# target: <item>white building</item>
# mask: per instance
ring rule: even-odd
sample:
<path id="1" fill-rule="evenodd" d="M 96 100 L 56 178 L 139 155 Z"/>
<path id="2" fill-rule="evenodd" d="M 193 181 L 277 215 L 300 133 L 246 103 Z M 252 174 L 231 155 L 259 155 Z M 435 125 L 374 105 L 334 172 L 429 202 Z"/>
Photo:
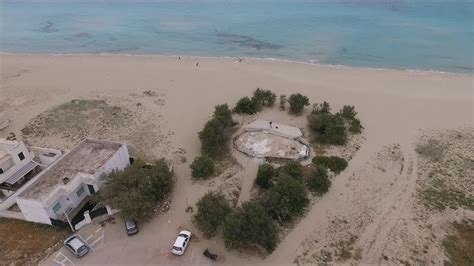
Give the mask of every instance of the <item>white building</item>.
<path id="1" fill-rule="evenodd" d="M 68 217 L 72 218 L 88 201 L 92 195 L 99 191 L 103 180 L 103 176 L 114 170 L 122 170 L 129 165 L 129 154 L 126 144 L 117 142 L 98 140 L 86 139 L 56 161 L 47 168 L 38 174 L 33 184 L 19 194 L 16 198 L 16 202 L 24 217 L 28 221 L 48 224 L 52 224 L 52 220 L 64 220 Z"/>
<path id="2" fill-rule="evenodd" d="M 14 141 L 4 139 L 0 139 L 0 189 L 5 196 L 10 196 L 20 189 L 31 179 L 38 173 L 56 160 L 61 156 L 61 152 L 58 150 L 38 148 L 39 147 L 27 147 L 23 142 L 14 140 Z"/>

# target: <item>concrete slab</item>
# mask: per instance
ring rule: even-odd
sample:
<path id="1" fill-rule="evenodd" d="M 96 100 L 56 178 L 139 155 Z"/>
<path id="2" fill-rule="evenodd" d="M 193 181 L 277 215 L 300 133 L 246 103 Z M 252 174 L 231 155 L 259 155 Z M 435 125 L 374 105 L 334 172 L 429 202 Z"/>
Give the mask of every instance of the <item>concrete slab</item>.
<path id="1" fill-rule="evenodd" d="M 278 123 L 276 122 L 259 119 L 257 119 L 245 127 L 244 131 L 262 131 L 276 135 L 285 137 L 295 139 L 302 137 L 303 135 L 300 129 L 296 127 Z"/>

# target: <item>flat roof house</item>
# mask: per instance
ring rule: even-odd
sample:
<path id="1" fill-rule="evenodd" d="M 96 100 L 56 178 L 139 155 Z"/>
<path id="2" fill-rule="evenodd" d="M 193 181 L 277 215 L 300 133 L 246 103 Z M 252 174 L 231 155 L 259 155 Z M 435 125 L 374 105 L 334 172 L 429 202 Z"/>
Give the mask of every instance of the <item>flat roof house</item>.
<path id="1" fill-rule="evenodd" d="M 122 170 L 130 164 L 129 155 L 127 147 L 125 143 L 101 140 L 85 139 L 75 147 L 39 174 L 34 183 L 16 197 L 16 202 L 22 213 L 27 221 L 48 224 L 52 225 L 52 220 L 65 220 L 67 216 L 71 218 L 87 203 L 91 195 L 95 194 L 101 187 L 103 176 L 114 170 Z"/>

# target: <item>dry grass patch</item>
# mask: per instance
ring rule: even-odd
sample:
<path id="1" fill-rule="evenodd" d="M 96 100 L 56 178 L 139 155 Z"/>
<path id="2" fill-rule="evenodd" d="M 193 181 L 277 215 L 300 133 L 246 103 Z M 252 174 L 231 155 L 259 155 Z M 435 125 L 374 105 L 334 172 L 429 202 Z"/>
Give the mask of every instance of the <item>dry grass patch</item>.
<path id="1" fill-rule="evenodd" d="M 61 246 L 64 239 L 71 234 L 68 230 L 41 224 L 31 223 L 24 221 L 0 218 L 0 230 L 1 234 L 0 239 L 0 258 L 1 264 L 6 263 L 6 265 L 12 264 L 19 265 L 23 265 L 38 264 L 40 261 L 54 252 Z"/>
<path id="2" fill-rule="evenodd" d="M 449 261 L 445 261 L 445 265 L 474 265 L 474 221 L 470 220 L 463 220 L 462 222 L 453 224 L 454 232 L 446 237 L 442 242 L 445 252 L 449 259 Z"/>

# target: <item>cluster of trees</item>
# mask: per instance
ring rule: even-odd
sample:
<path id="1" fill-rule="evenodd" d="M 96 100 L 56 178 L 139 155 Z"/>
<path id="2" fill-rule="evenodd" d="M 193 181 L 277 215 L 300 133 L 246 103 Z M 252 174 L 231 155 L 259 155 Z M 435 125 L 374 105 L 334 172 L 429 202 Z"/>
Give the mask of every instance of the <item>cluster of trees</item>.
<path id="1" fill-rule="evenodd" d="M 215 159 L 223 155 L 227 150 L 227 144 L 232 132 L 233 127 L 235 123 L 232 118 L 232 114 L 227 104 L 225 104 L 216 106 L 214 111 L 213 116 L 209 121 L 207 121 L 202 131 L 198 133 L 201 141 L 202 153 L 214 159 Z"/>
<path id="2" fill-rule="evenodd" d="M 199 179 L 206 179 L 213 175 L 215 171 L 215 164 L 214 160 L 221 158 L 227 152 L 228 146 L 228 142 L 233 132 L 233 128 L 236 124 L 232 117 L 232 112 L 227 104 L 216 105 L 212 118 L 208 121 L 206 123 L 203 129 L 198 133 L 201 143 L 202 156 L 196 157 L 190 166 L 192 171 L 192 177 Z"/>
<path id="3" fill-rule="evenodd" d="M 191 163 L 190 167 L 192 171 L 191 173 L 193 178 L 200 179 L 207 179 L 214 174 L 215 170 L 215 164 L 213 160 L 209 157 L 205 155 L 203 155 L 195 158 L 193 162 Z"/>
<path id="4" fill-rule="evenodd" d="M 167 163 L 162 159 L 151 164 L 147 164 L 140 160 L 135 160 L 133 164 L 124 169 L 124 171 L 118 172 L 115 171 L 106 176 L 105 184 L 99 195 L 99 200 L 120 210 L 120 215 L 125 219 L 133 218 L 139 220 L 145 220 L 153 214 L 157 204 L 163 200 L 168 195 L 172 188 L 172 173 Z"/>
<path id="5" fill-rule="evenodd" d="M 307 116 L 309 127 L 313 135 L 315 141 L 327 144 L 344 145 L 347 141 L 347 131 L 354 133 L 360 133 L 363 128 L 359 119 L 356 118 L 357 112 L 354 111 L 354 106 L 345 106 L 336 114 L 331 113 L 330 103 L 324 102 L 320 104 L 314 104 L 312 112 Z"/>
<path id="6" fill-rule="evenodd" d="M 338 174 L 342 171 L 348 166 L 348 162 L 344 159 L 336 156 L 317 156 L 312 159 L 313 164 L 315 165 L 319 165 L 325 167 L 329 169 L 333 172 L 337 174 Z"/>
<path id="7" fill-rule="evenodd" d="M 313 159 L 313 164 L 306 171 L 299 162 L 291 161 L 277 168 L 268 163 L 260 164 L 255 182 L 263 191 L 258 198 L 245 203 L 240 207 L 232 208 L 230 204 L 222 194 L 214 192 L 208 192 L 197 202 L 197 212 L 194 217 L 194 222 L 206 237 L 212 237 L 222 230 L 226 246 L 230 248 L 263 248 L 270 253 L 277 245 L 280 226 L 292 221 L 303 214 L 309 203 L 309 191 L 321 195 L 328 191 L 331 183 L 327 169 L 339 174 L 348 164 L 344 159 L 333 156 L 329 157 L 319 156 Z"/>
<path id="8" fill-rule="evenodd" d="M 269 107 L 273 106 L 276 100 L 276 94 L 270 90 L 266 90 L 258 88 L 253 91 L 253 97 L 242 97 L 236 104 L 234 111 L 239 114 L 253 114 L 257 113 L 261 111 L 263 107 Z"/>
<path id="9" fill-rule="evenodd" d="M 240 99 L 239 100 L 233 110 L 239 114 L 253 114 L 257 113 L 261 111 L 263 107 L 272 107 L 276 100 L 276 94 L 270 90 L 266 90 L 258 88 L 253 92 L 252 97 L 245 96 Z M 279 95 L 279 101 L 280 99 L 279 106 L 280 110 L 285 110 L 287 102 L 289 105 L 289 113 L 297 115 L 302 113 L 305 106 L 309 106 L 310 103 L 309 98 L 299 93 L 295 93 L 290 95 L 288 99 L 287 99 L 286 95 Z"/>

